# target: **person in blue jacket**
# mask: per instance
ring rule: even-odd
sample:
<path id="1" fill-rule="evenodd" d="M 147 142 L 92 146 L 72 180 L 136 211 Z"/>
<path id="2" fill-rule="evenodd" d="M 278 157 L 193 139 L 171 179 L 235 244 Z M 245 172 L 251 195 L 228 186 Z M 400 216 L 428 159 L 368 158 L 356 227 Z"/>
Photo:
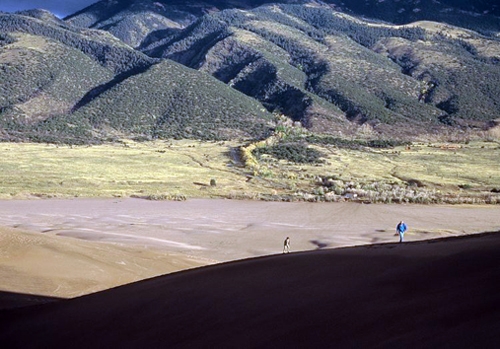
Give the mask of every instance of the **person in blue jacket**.
<path id="1" fill-rule="evenodd" d="M 404 241 L 404 233 L 405 233 L 407 229 L 407 225 L 402 221 L 400 221 L 396 228 L 397 233 L 398 232 L 400 239 L 400 243 Z"/>

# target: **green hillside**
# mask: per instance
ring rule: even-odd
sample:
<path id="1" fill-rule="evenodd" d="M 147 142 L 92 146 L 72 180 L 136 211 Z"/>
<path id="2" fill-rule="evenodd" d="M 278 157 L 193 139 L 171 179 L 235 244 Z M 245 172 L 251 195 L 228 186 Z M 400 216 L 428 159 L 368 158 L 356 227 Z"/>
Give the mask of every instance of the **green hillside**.
<path id="1" fill-rule="evenodd" d="M 267 4 L 277 3 L 284 4 L 297 4 L 317 7 L 318 3 L 305 0 L 282 0 L 278 1 L 260 0 L 218 0 L 189 2 L 191 1 L 161 0 L 102 0 L 66 18 L 67 22 L 79 27 L 83 27 L 108 30 L 114 35 L 133 47 L 140 47 L 139 43 L 147 40 L 149 35 L 156 37 L 155 32 L 163 32 L 172 29 L 186 28 L 198 18 L 206 14 L 229 9 L 238 9 L 249 10 Z M 404 24 L 422 20 L 429 20 L 451 24 L 476 30 L 486 33 L 498 32 L 500 28 L 500 7 L 496 1 L 492 0 L 473 1 L 453 0 L 436 1 L 430 0 L 352 0 L 348 1 L 334 0 L 328 0 L 321 2 L 333 8 L 347 13 L 397 24 Z"/>
<path id="2" fill-rule="evenodd" d="M 116 75 L 130 74 L 157 61 L 135 51 L 107 33 L 73 28 L 46 11 L 23 11 L 18 14 L 0 14 L 0 114 L 0 124 L 3 139 L 16 140 L 27 139 L 56 141 L 61 137 L 63 142 L 65 137 L 45 131 L 41 134 L 37 131 L 39 124 L 44 124 L 57 115 L 67 115 L 89 92 L 114 79 Z M 70 130 L 76 126 L 70 123 L 64 127 Z"/>
<path id="3" fill-rule="evenodd" d="M 0 117 L 0 125 L 28 125 L 47 118 L 53 115 L 69 112 L 78 101 L 91 89 L 107 81 L 113 77 L 113 73 L 100 65 L 82 52 L 45 37 L 21 33 L 0 34 L 4 39 L 4 45 L 0 45 Z"/>
<path id="4" fill-rule="evenodd" d="M 482 127 L 489 121 L 500 117 L 498 85 L 500 70 L 496 56 L 500 51 L 500 41 L 474 32 L 448 26 L 435 30 L 436 24 L 425 22 L 398 27 L 359 19 L 333 10 L 329 6 L 269 5 L 250 10 L 227 10 L 204 16 L 183 31 L 158 40 L 152 46 L 142 48 L 149 56 L 169 58 L 191 67 L 207 72 L 240 91 L 259 100 L 269 111 L 278 111 L 314 130 L 321 132 L 335 132 L 345 128 L 345 122 L 339 122 L 339 116 L 357 124 L 368 124 L 381 132 L 388 132 L 387 125 L 392 125 L 392 132 L 414 134 L 447 126 Z"/>
<path id="5" fill-rule="evenodd" d="M 140 139 L 171 138 L 213 139 L 250 138 L 259 139 L 272 132 L 271 113 L 282 114 L 314 133 L 346 137 L 368 136 L 372 138 L 393 139 L 483 131 L 494 126 L 500 115 L 500 39 L 494 25 L 498 9 L 494 3 L 487 1 L 475 4 L 446 1 L 437 4 L 436 11 L 430 11 L 428 1 L 336 2 L 283 1 L 271 4 L 267 1 L 204 1 L 196 2 L 137 0 L 102 0 L 63 20 L 43 10 L 24 11 L 14 14 L 0 13 L 0 130 L 1 139 L 75 142 L 82 143 L 131 137 Z M 463 20 L 462 27 L 445 24 L 457 22 Z"/>
<path id="6" fill-rule="evenodd" d="M 186 27 L 198 18 L 216 7 L 224 9 L 238 4 L 238 1 L 198 1 L 192 4 L 184 1 L 166 1 L 144 0 L 138 1 L 123 0 L 119 1 L 100 1 L 66 18 L 67 22 L 77 27 L 82 27 L 106 30 L 133 47 L 138 47 L 152 32 L 170 29 L 181 29 Z"/>
<path id="7" fill-rule="evenodd" d="M 1 31 L 0 36 L 0 132 L 2 140 L 27 140 L 76 143 L 97 142 L 107 139 L 134 137 L 145 139 L 165 138 L 229 139 L 235 137 L 262 138 L 268 133 L 270 115 L 261 104 L 229 87 L 207 74 L 196 71 L 170 61 L 151 58 L 129 47 L 106 32 L 75 28 L 55 18 L 45 11 L 28 11 L 21 14 L 0 14 Z"/>
<path id="8" fill-rule="evenodd" d="M 98 31 L 78 28 L 56 22 L 51 18 L 40 16 L 39 10 L 32 12 L 28 11 L 23 14 L 4 14 L 0 13 L 0 32 L 5 33 L 22 33 L 40 36 L 56 41 L 64 45 L 78 50 L 84 53 L 106 68 L 117 74 L 123 73 L 133 69 L 139 69 L 152 64 L 157 61 L 133 49 L 105 31 Z"/>
<path id="9" fill-rule="evenodd" d="M 162 138 L 228 139 L 245 137 L 260 138 L 265 136 L 270 116 L 258 102 L 230 88 L 210 76 L 185 67 L 174 62 L 166 60 L 152 67 L 141 74 L 135 75 L 112 87 L 76 111 L 72 117 L 88 121 L 92 127 L 106 135 L 132 134 L 137 137 Z"/>

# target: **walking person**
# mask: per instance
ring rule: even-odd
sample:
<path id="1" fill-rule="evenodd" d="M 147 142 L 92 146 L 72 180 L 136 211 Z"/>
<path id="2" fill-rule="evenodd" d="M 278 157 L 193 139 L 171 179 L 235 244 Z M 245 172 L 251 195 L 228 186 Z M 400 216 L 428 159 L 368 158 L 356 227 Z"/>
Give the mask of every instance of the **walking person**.
<path id="1" fill-rule="evenodd" d="M 283 251 L 284 255 L 286 253 L 290 253 L 290 239 L 288 236 L 284 241 L 284 246 Z"/>
<path id="2" fill-rule="evenodd" d="M 400 221 L 396 228 L 396 230 L 399 235 L 400 239 L 399 241 L 400 243 L 404 241 L 404 233 L 405 233 L 407 229 L 407 225 L 402 221 Z"/>

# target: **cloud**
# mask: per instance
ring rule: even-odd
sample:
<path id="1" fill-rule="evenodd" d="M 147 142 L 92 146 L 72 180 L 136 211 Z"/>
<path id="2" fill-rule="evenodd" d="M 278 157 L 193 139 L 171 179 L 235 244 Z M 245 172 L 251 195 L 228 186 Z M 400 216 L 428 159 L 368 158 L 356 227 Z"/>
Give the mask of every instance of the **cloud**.
<path id="1" fill-rule="evenodd" d="M 93 3 L 97 2 L 99 0 L 67 0 L 63 1 L 59 0 L 0 0 L 0 11 L 8 12 L 12 12 L 29 9 L 40 8 L 48 10 L 61 17 L 67 16 L 80 10 L 88 6 Z"/>

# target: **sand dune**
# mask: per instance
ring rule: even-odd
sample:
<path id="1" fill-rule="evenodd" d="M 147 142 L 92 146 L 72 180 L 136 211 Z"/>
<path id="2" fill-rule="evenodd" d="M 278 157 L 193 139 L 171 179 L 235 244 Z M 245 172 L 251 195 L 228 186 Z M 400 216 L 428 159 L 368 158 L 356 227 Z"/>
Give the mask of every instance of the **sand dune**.
<path id="1" fill-rule="evenodd" d="M 54 236 L 5 227 L 0 229 L 0 291 L 16 292 L 29 294 L 69 298 L 91 293 L 158 275 L 208 264 L 208 261 L 152 248 L 114 244 L 108 244 Z M 0 294 L 0 304 L 3 298 Z"/>
<path id="2" fill-rule="evenodd" d="M 410 228 L 406 238 L 411 241 L 496 230 L 500 229 L 500 206 L 482 206 L 364 205 L 353 203 L 288 203 L 251 201 L 195 199 L 182 202 L 163 201 L 159 202 L 136 199 L 97 200 L 93 199 L 69 200 L 22 200 L 0 201 L 0 226 L 41 233 L 50 236 L 68 236 L 92 241 L 113 242 L 130 246 L 147 246 L 218 261 L 226 261 L 280 253 L 285 236 L 291 236 L 293 251 L 315 250 L 319 247 L 329 248 L 396 241 L 395 226 L 400 219 L 406 220 Z"/>
<path id="3" fill-rule="evenodd" d="M 347 246 L 398 241 L 394 228 L 399 219 L 404 219 L 410 226 L 406 239 L 412 241 L 467 234 L 500 229 L 500 208 L 494 206 L 482 207 L 398 205 L 364 205 L 349 203 L 288 203 L 222 200 L 189 200 L 185 202 L 157 202 L 135 199 L 76 199 L 72 200 L 22 200 L 0 201 L 0 291 L 58 297 L 75 297 L 131 282 L 196 266 L 281 253 L 285 236 L 291 236 L 292 251 L 308 251 Z"/>
<path id="4" fill-rule="evenodd" d="M 500 253 L 500 232 L 463 237 L 398 244 L 386 244 L 268 256 L 198 268 L 139 282 L 79 298 L 20 309 L 0 312 L 0 343 L 7 348 L 63 347 L 86 348 L 98 347 L 145 348 L 378 348 L 500 348 Z"/>
<path id="5" fill-rule="evenodd" d="M 217 347 L 258 348 L 303 347 L 322 348 L 433 347 L 500 348 L 500 296 L 500 271 L 500 234 L 459 236 L 500 229 L 500 208 L 493 207 L 284 203 L 218 200 L 189 200 L 185 202 L 154 202 L 130 199 L 102 200 L 64 200 L 0 201 L 0 342 L 2 348 L 76 347 L 165 348 L 212 348 Z M 397 240 L 393 226 L 402 218 L 410 225 L 406 244 L 389 243 Z M 281 255 L 284 236 L 291 236 L 293 254 Z M 63 301 L 52 297 L 85 296 Z M 227 262 L 201 268 L 192 268 L 217 262 Z"/>

